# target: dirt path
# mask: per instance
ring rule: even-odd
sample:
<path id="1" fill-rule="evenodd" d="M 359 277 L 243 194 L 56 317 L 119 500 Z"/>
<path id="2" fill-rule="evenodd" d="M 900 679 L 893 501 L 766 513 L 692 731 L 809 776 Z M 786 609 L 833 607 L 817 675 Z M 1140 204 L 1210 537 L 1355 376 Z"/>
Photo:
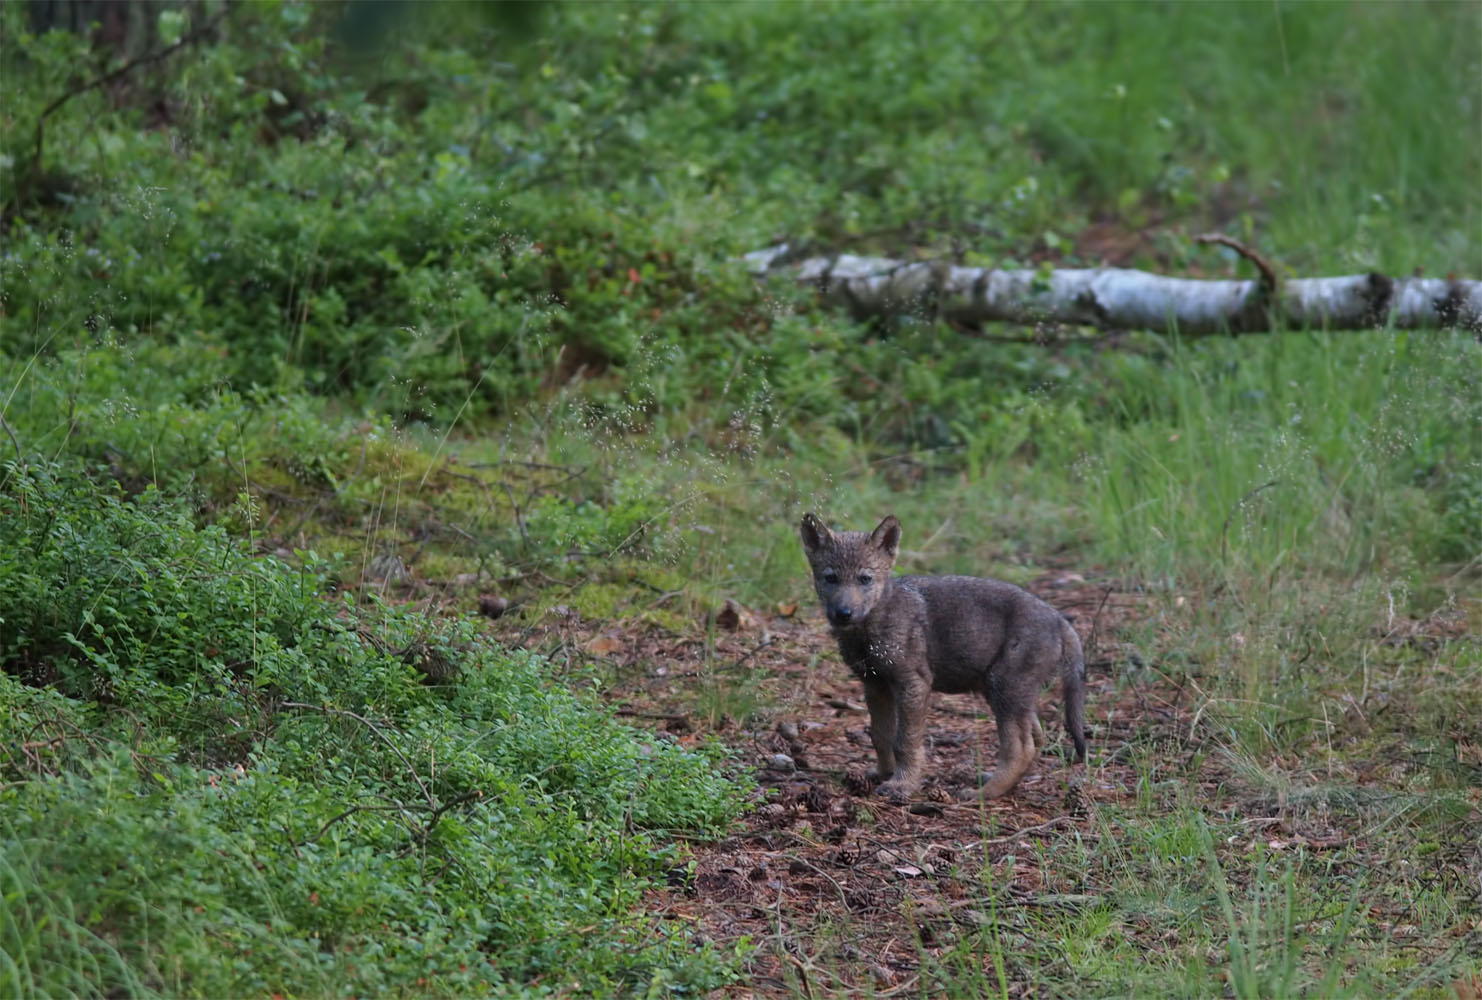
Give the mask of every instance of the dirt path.
<path id="1" fill-rule="evenodd" d="M 1128 816 L 1141 788 L 1178 783 L 1210 812 L 1234 816 L 1247 837 L 1319 851 L 1352 846 L 1358 830 L 1333 828 L 1311 816 L 1300 824 L 1260 799 L 1243 800 L 1225 761 L 1194 735 L 1200 695 L 1144 669 L 1135 684 L 1116 677 L 1144 657 L 1123 637 L 1141 633 L 1151 610 L 1142 596 L 1051 573 L 1030 587 L 1071 616 L 1087 648 L 1089 765 L 1070 766 L 1058 691 L 1046 690 L 1039 710 L 1050 744 L 1012 794 L 999 800 L 980 800 L 975 777 L 996 756 L 996 730 L 985 702 L 967 695 L 934 696 L 928 740 L 928 782 L 909 805 L 894 805 L 872 794 L 864 773 L 873 759 L 861 690 L 840 661 L 821 615 L 811 606 L 768 614 L 731 607 L 716 614 L 717 627 L 680 635 L 651 626 L 585 622 L 556 615 L 543 624 L 496 623 L 503 640 L 575 659 L 597 658 L 612 665 L 608 695 L 624 715 L 684 743 L 718 736 L 758 771 L 757 804 L 736 833 L 717 843 L 690 845 L 694 873 L 648 895 L 647 906 L 724 945 L 748 938 L 757 946 L 744 982 L 722 993 L 734 998 L 906 994 L 929 988 L 942 963 L 963 962 L 959 944 L 987 925 L 1012 953 L 1017 930 L 1032 933 L 1030 914 L 1079 913 L 1101 902 L 1074 854 L 1115 851 L 1116 822 L 1097 814 L 1104 806 Z M 1154 951 L 1168 928 L 1133 918 L 1126 932 Z M 1024 978 L 1007 976 L 1008 996 L 1038 996 L 1033 970 Z M 969 953 L 967 958 L 991 978 L 990 957 Z"/>
<path id="2" fill-rule="evenodd" d="M 893 805 L 874 795 L 864 774 L 872 758 L 861 691 L 840 661 L 821 615 L 810 606 L 772 615 L 732 608 L 711 632 L 679 637 L 658 629 L 556 619 L 535 627 L 503 623 L 504 640 L 538 648 L 599 656 L 612 664 L 619 712 L 685 742 L 718 735 L 759 771 L 757 806 L 736 834 L 717 843 L 692 845 L 693 878 L 649 896 L 648 907 L 686 922 L 711 940 L 730 943 L 745 937 L 760 943 L 746 985 L 729 991 L 735 997 L 768 997 L 865 988 L 884 994 L 913 988 L 925 953 L 951 946 L 950 925 L 973 927 L 993 918 L 982 909 L 984 865 L 1007 878 L 1007 899 L 1026 906 L 1082 906 L 1093 901 L 1080 886 L 1034 864 L 1031 849 L 1051 838 L 1098 839 L 1097 804 L 1128 801 L 1138 779 L 1127 757 L 1106 749 L 1188 726 L 1187 695 L 1173 688 L 1118 691 L 1109 670 L 1126 655 L 1114 647 L 1118 625 L 1143 612 L 1137 597 L 1049 577 L 1034 588 L 1073 617 L 1088 651 L 1088 723 L 1096 767 L 1069 766 L 1058 691 L 1046 691 L 1040 713 L 1051 742 L 1011 796 L 981 801 L 975 777 L 996 755 L 995 726 L 983 700 L 967 696 L 935 696 L 931 712 L 927 784 L 908 806 Z M 750 728 L 725 714 L 726 692 L 705 695 L 702 687 L 747 690 L 764 727 Z"/>

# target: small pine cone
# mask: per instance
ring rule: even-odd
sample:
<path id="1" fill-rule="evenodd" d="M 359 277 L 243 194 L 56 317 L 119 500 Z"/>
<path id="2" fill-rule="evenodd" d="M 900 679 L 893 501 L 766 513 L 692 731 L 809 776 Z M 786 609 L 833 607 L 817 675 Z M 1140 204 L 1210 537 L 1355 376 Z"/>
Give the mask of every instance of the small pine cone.
<path id="1" fill-rule="evenodd" d="M 855 766 L 849 768 L 846 772 L 842 782 L 845 791 L 852 795 L 861 796 L 869 794 L 872 786 L 866 768 Z"/>

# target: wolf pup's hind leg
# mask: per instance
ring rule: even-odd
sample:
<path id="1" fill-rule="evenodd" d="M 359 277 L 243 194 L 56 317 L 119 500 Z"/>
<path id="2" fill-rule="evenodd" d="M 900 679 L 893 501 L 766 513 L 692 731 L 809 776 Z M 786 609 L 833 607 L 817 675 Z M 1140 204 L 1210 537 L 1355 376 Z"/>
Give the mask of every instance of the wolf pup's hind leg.
<path id="1" fill-rule="evenodd" d="M 983 784 L 983 796 L 988 798 L 1001 796 L 1012 790 L 1033 763 L 1037 755 L 1033 739 L 1033 726 L 1031 721 L 1035 716 L 1031 713 L 997 713 L 999 748 L 997 769 L 990 773 L 985 772 L 980 778 Z"/>

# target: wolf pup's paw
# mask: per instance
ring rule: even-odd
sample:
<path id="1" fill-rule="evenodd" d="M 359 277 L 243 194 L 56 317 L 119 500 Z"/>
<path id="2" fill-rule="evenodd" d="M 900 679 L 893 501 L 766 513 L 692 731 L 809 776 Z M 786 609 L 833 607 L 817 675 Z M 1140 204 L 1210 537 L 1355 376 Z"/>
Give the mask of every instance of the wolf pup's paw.
<path id="1" fill-rule="evenodd" d="M 999 777 L 999 773 L 995 771 L 986 771 L 979 774 L 979 793 L 982 797 L 991 798 L 1007 795 L 1017 784 L 1017 779 L 1010 780 Z"/>
<path id="2" fill-rule="evenodd" d="M 893 779 L 881 784 L 876 793 L 894 803 L 903 803 L 909 800 L 912 794 L 916 789 L 918 783 L 905 781 L 898 779 Z"/>
<path id="3" fill-rule="evenodd" d="M 866 778 L 870 783 L 875 784 L 883 783 L 889 781 L 894 773 L 892 770 L 884 770 L 878 766 L 871 766 L 866 773 Z"/>

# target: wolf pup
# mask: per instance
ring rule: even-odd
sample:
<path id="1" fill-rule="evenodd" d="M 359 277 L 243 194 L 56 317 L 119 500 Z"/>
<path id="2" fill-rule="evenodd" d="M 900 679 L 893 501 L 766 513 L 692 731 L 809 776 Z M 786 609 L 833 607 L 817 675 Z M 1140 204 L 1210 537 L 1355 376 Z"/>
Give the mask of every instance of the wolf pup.
<path id="1" fill-rule="evenodd" d="M 1057 610 L 1021 588 L 1002 581 L 964 576 L 891 576 L 902 532 L 898 518 L 889 515 L 871 532 L 832 531 L 811 513 L 801 520 L 801 537 L 817 590 L 845 663 L 863 682 L 877 764 L 870 778 L 883 782 L 878 792 L 900 802 L 921 786 L 927 708 L 930 692 L 978 692 L 986 697 L 996 717 L 999 741 L 998 770 L 981 776 L 986 796 L 1000 796 L 1011 790 L 1030 767 L 1044 738 L 1036 710 L 1038 693 L 1057 673 L 1063 682 L 1066 727 L 1075 745 L 1077 762 L 1085 759 L 1083 650 L 1075 630 Z"/>

